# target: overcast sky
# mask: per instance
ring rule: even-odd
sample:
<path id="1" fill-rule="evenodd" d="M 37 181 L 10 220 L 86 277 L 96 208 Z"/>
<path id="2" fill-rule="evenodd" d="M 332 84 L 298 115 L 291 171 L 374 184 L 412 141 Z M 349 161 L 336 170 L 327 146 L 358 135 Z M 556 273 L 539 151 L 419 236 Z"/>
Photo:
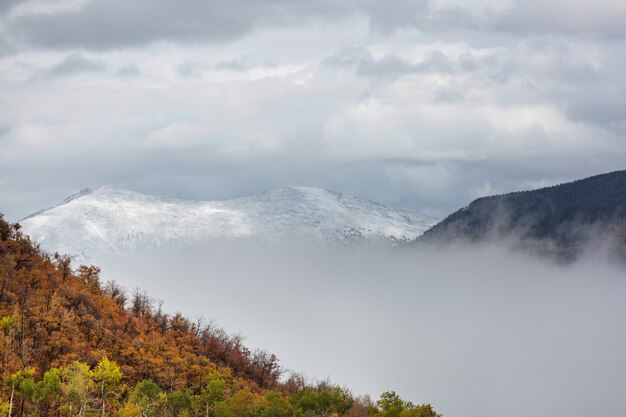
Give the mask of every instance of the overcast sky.
<path id="1" fill-rule="evenodd" d="M 603 0 L 438 0 L 255 1 L 157 0 L 0 0 L 0 208 L 12 221 L 52 204 L 81 188 L 108 184 L 170 197 L 204 199 L 233 197 L 288 185 L 320 186 L 441 217 L 481 195 L 531 188 L 623 168 L 626 155 L 626 2 Z"/>

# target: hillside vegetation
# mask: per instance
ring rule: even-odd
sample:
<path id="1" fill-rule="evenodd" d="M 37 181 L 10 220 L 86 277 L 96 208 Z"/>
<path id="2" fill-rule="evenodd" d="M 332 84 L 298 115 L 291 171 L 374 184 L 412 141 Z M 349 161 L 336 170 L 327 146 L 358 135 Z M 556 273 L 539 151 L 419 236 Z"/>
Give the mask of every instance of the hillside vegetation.
<path id="1" fill-rule="evenodd" d="M 626 171 L 618 171 L 537 190 L 517 192 L 481 198 L 450 215 L 418 238 L 418 242 L 478 242 L 493 239 L 503 239 L 566 259 L 574 259 L 590 241 L 604 241 L 614 245 L 620 250 L 624 250 L 624 225 L 626 225 Z"/>
<path id="2" fill-rule="evenodd" d="M 169 416 L 210 417 L 438 417 L 430 405 L 415 405 L 398 397 L 394 392 L 386 392 L 375 402 L 351 394 L 347 389 L 324 382 L 310 383 L 300 374 L 284 375 L 276 357 L 264 351 L 251 351 L 244 346 L 240 336 L 228 334 L 212 323 L 192 322 L 179 314 L 168 315 L 145 292 L 137 291 L 130 295 L 114 282 L 101 282 L 97 266 L 74 267 L 68 257 L 44 253 L 19 231 L 19 226 L 6 223 L 0 214 L 0 416 L 96 416 L 143 417 Z"/>

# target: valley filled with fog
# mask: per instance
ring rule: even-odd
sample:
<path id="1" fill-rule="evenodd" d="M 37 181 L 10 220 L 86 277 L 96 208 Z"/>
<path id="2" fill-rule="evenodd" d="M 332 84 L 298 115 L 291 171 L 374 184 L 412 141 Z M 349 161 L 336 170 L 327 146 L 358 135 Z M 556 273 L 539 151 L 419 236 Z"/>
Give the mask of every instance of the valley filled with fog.
<path id="1" fill-rule="evenodd" d="M 354 251 L 304 248 L 262 250 L 258 247 L 222 244 L 183 252 L 168 251 L 152 255 L 110 258 L 102 261 L 102 279 L 114 279 L 128 289 L 148 289 L 149 295 L 164 302 L 164 310 L 213 320 L 229 332 L 241 331 L 249 348 L 265 349 L 279 357 L 282 367 L 303 372 L 310 378 L 329 378 L 359 394 L 369 394 L 375 399 L 384 390 L 393 390 L 417 403 L 429 402 L 446 417 L 489 417 L 621 415 L 626 408 L 626 354 L 626 330 L 622 324 L 626 313 L 626 270 L 598 256 L 589 256 L 569 265 L 558 265 L 545 259 L 534 258 L 497 247 L 430 249 L 392 249 L 371 248 Z"/>

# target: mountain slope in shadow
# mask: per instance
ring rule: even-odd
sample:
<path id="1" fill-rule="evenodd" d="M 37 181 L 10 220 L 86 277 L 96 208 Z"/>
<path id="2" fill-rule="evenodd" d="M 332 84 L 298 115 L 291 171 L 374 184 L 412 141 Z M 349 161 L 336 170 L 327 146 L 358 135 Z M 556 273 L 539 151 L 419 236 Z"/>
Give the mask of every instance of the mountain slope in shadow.
<path id="1" fill-rule="evenodd" d="M 472 203 L 448 216 L 417 239 L 416 243 L 474 243 L 492 241 L 505 241 L 512 244 L 566 260 L 575 259 L 586 247 L 590 242 L 599 243 L 606 243 L 614 249 L 624 252 L 626 235 L 626 171 L 616 171 L 542 189 L 509 193 L 476 199 Z"/>

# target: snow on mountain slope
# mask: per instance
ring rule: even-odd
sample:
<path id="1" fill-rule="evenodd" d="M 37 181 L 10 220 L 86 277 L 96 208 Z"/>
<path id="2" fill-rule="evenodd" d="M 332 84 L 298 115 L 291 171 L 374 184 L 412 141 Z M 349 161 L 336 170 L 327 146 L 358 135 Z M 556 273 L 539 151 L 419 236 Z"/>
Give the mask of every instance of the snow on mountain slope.
<path id="1" fill-rule="evenodd" d="M 99 259 L 103 254 L 145 252 L 164 247 L 183 247 L 215 240 L 257 240 L 266 244 L 291 244 L 295 243 L 349 246 L 361 242 L 384 242 L 392 245 L 412 240 L 436 223 L 434 219 L 404 210 L 391 209 L 370 201 L 321 189 L 305 187 L 288 187 L 250 196 L 220 201 L 185 201 L 163 198 L 105 186 L 92 190 L 84 190 L 68 198 L 58 205 L 31 215 L 20 222 L 24 232 L 40 243 L 45 250 L 74 255 L 83 260 Z"/>

